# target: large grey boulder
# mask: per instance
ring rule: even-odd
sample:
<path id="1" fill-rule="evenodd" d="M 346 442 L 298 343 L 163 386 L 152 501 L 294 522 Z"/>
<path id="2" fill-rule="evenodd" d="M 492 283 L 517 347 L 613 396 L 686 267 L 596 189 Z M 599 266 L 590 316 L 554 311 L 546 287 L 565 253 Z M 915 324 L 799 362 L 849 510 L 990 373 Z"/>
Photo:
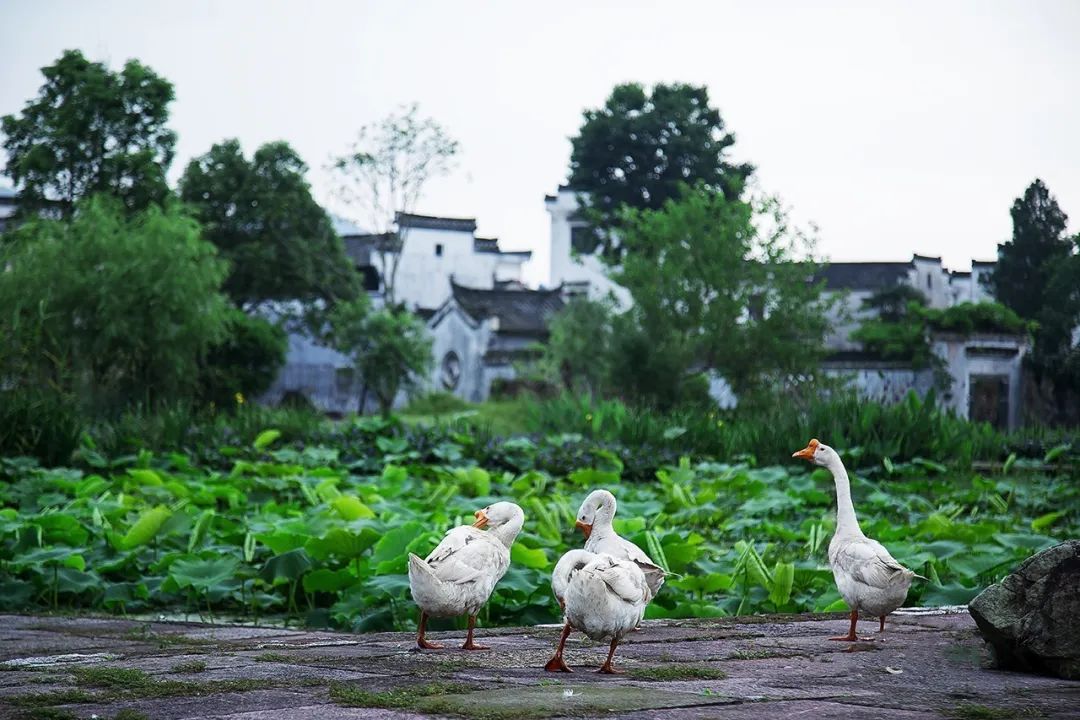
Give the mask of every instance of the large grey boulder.
<path id="1" fill-rule="evenodd" d="M 1080 540 L 1071 540 L 1038 553 L 1024 562 L 1001 582 L 986 589 L 970 603 L 969 610 L 987 642 L 992 646 L 996 667 L 1052 675 L 1069 679 L 1080 679 Z"/>

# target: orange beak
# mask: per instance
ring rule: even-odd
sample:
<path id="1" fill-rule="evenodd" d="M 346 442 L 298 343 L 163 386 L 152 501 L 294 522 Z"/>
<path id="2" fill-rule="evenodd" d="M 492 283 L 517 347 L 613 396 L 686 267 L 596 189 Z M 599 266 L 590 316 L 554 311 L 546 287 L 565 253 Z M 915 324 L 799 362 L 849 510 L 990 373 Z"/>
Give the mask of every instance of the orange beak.
<path id="1" fill-rule="evenodd" d="M 489 520 L 483 510 L 477 510 L 474 514 L 476 521 L 474 522 L 473 527 L 478 528 L 483 528 L 487 526 Z"/>
<path id="2" fill-rule="evenodd" d="M 575 523 L 575 526 L 583 532 L 585 539 L 587 539 L 590 537 L 592 529 L 592 525 L 584 523 L 578 519 Z"/>
<path id="3" fill-rule="evenodd" d="M 812 460 L 815 452 L 820 443 L 817 439 L 811 439 L 806 448 L 796 452 L 791 456 L 794 458 L 800 458 L 808 461 Z"/>

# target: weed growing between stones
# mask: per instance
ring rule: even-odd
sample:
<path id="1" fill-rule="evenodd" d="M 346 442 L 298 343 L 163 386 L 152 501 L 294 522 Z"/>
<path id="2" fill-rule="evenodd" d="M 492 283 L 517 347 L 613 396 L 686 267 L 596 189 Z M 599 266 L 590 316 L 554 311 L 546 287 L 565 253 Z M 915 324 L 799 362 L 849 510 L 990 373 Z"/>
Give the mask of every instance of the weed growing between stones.
<path id="1" fill-rule="evenodd" d="M 685 664 L 670 665 L 647 668 L 638 668 L 628 671 L 627 676 L 634 679 L 657 681 L 704 680 L 714 680 L 727 678 L 727 674 L 722 670 L 715 668 L 706 668 Z"/>
<path id="2" fill-rule="evenodd" d="M 349 707 L 371 707 L 389 709 L 414 708 L 421 698 L 450 694 L 462 694 L 475 689 L 470 686 L 451 683 L 434 683 L 427 685 L 374 692 L 340 683 L 335 683 L 330 686 L 329 694 L 332 701 L 339 705 Z"/>
<path id="3" fill-rule="evenodd" d="M 189 661 L 174 665 L 170 670 L 171 673 L 186 674 L 200 673 L 205 672 L 207 668 L 207 664 L 202 661 Z"/>
<path id="4" fill-rule="evenodd" d="M 258 662 L 264 662 L 287 663 L 291 661 L 288 656 L 278 653 L 265 652 L 259 655 L 255 656 L 254 660 Z"/>

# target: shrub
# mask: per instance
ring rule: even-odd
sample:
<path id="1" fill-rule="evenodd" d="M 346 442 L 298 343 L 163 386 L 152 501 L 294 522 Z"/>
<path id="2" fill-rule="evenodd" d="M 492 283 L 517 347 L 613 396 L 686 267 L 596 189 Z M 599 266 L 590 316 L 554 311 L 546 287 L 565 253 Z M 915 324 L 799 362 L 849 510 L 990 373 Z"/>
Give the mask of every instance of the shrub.
<path id="1" fill-rule="evenodd" d="M 26 393 L 35 385 L 78 398 L 81 410 L 91 414 L 114 414 L 135 403 L 152 405 L 188 396 L 197 381 L 200 359 L 225 330 L 225 302 L 218 291 L 226 269 L 212 246 L 201 239 L 198 225 L 177 206 L 150 209 L 127 219 L 117 201 L 98 197 L 80 204 L 70 222 L 36 219 L 16 229 L 0 248 L 0 301 L 0 335 L 8 339 L 11 349 L 1 356 L 0 374 L 9 390 Z"/>
<path id="2" fill-rule="evenodd" d="M 212 346 L 203 361 L 200 376 L 199 398 L 204 403 L 213 403 L 220 407 L 232 407 L 237 393 L 246 398 L 254 398 L 269 388 L 284 363 L 288 344 L 286 332 L 280 327 L 261 317 L 251 316 L 238 309 L 230 309 L 224 337 Z"/>

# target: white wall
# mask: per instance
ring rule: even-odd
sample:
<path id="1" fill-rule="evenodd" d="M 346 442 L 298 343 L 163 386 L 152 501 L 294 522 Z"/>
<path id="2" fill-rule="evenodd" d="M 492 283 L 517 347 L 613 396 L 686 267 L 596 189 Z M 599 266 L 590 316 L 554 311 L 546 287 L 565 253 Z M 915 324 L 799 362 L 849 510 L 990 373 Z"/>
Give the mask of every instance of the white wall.
<path id="1" fill-rule="evenodd" d="M 560 187 L 557 195 L 546 200 L 546 208 L 551 217 L 551 242 L 549 283 L 552 288 L 562 284 L 588 283 L 588 297 L 596 299 L 612 293 L 620 307 L 629 307 L 631 300 L 627 290 L 611 281 L 607 276 L 602 261 L 595 256 L 574 256 L 571 244 L 571 229 L 577 222 L 571 219 L 578 209 L 578 202 L 574 192 Z"/>
<path id="2" fill-rule="evenodd" d="M 508 254 L 474 251 L 474 233 L 468 231 L 448 230 L 412 227 L 407 229 L 396 278 L 396 296 L 411 307 L 437 309 L 451 295 L 450 276 L 460 285 L 477 288 L 492 288 L 495 280 L 520 280 L 522 265 L 528 257 L 522 254 Z M 441 256 L 435 253 L 440 244 L 442 248 Z"/>
<path id="3" fill-rule="evenodd" d="M 480 402 L 487 398 L 489 381 L 485 377 L 483 360 L 490 338 L 490 323 L 485 321 L 474 325 L 460 311 L 455 302 L 429 321 L 428 328 L 432 335 L 434 365 L 427 387 L 432 391 L 449 392 L 467 401 Z M 450 351 L 456 352 L 461 364 L 461 376 L 456 388 L 448 389 L 441 383 L 442 361 Z"/>

